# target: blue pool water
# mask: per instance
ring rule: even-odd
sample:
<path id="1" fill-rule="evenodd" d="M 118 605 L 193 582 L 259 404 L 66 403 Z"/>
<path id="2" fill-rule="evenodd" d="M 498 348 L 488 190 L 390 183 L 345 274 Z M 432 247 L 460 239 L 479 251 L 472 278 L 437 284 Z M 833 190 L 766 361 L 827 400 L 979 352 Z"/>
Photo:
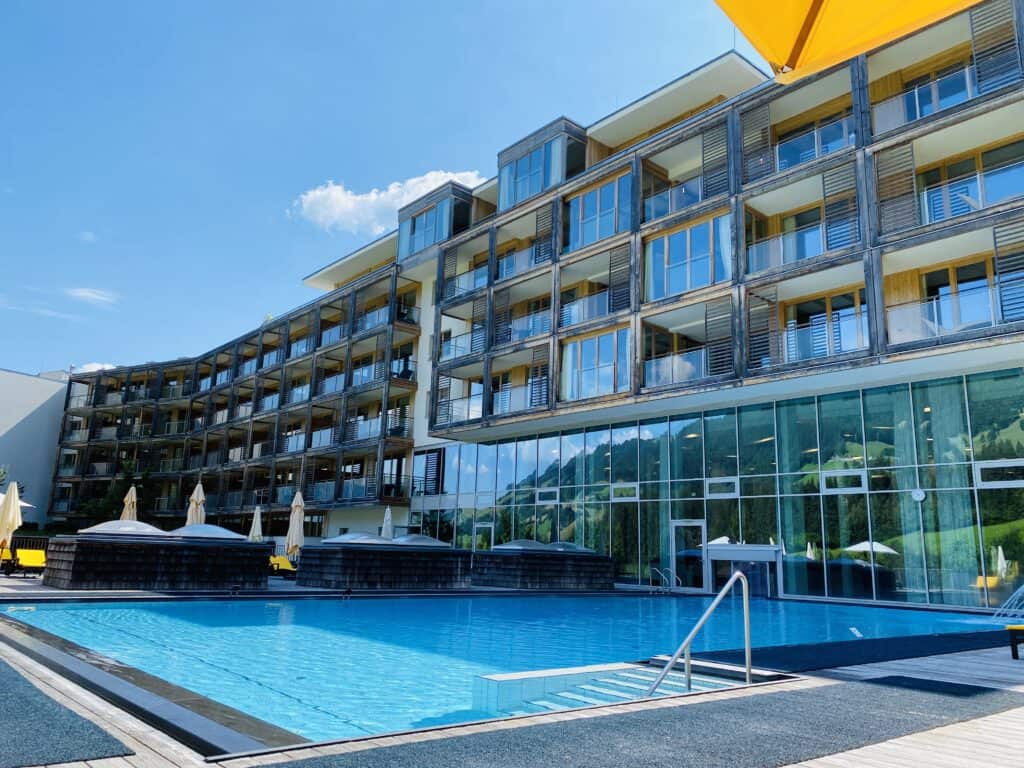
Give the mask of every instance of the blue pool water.
<path id="1" fill-rule="evenodd" d="M 198 601 L 0 606 L 7 615 L 311 739 L 345 738 L 479 719 L 494 714 L 472 709 L 473 679 L 479 675 L 635 660 L 673 651 L 711 599 L 634 596 L 466 597 L 435 598 L 327 599 L 272 601 Z M 800 602 L 752 600 L 752 644 L 761 646 L 885 637 L 992 629 L 991 618 L 963 614 Z M 693 647 L 695 651 L 742 647 L 742 602 L 729 598 L 716 612 Z"/>

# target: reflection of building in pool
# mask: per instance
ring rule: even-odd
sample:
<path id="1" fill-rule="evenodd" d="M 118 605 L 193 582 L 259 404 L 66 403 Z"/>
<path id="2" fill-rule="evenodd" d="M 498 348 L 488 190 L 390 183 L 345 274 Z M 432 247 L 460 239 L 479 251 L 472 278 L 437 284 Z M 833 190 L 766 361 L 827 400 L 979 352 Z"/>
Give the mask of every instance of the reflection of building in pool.
<path id="1" fill-rule="evenodd" d="M 1024 518 L 1024 397 L 1019 366 L 1024 356 L 1024 117 L 1018 0 L 992 0 L 884 48 L 786 87 L 771 83 L 735 52 L 720 57 L 588 127 L 559 118 L 498 154 L 498 176 L 473 189 L 448 183 L 399 211 L 397 229 L 305 279 L 327 293 L 310 304 L 197 358 L 74 377 L 69 393 L 52 512 L 75 515 L 126 466 L 150 470 L 153 511 L 175 515 L 200 473 L 214 497 L 211 508 L 226 525 L 244 525 L 255 503 L 282 512 L 297 489 L 307 498 L 311 534 L 378 529 L 385 504 L 393 507 L 397 526 L 477 550 L 514 538 L 575 541 L 613 556 L 621 584 L 711 588 L 734 561 L 759 563 L 759 589 L 775 594 L 977 606 L 998 604 L 1020 579 Z"/>

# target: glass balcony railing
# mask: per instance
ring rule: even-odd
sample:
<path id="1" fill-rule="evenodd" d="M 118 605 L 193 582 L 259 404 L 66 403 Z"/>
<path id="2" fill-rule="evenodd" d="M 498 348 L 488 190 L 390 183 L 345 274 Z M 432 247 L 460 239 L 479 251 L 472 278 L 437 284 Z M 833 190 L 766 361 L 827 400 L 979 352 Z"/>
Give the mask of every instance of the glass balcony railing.
<path id="1" fill-rule="evenodd" d="M 286 486 L 282 487 L 276 487 L 274 490 L 274 502 L 277 504 L 290 504 L 294 498 L 296 491 L 295 487 L 291 486 Z"/>
<path id="2" fill-rule="evenodd" d="M 875 135 L 884 133 L 975 98 L 978 94 L 974 66 L 966 66 L 943 76 L 915 86 L 897 95 L 874 104 L 872 108 L 873 127 Z"/>
<path id="3" fill-rule="evenodd" d="M 288 453 L 302 451 L 305 447 L 305 435 L 301 433 L 282 436 L 280 447 L 281 452 Z"/>
<path id="4" fill-rule="evenodd" d="M 559 323 L 560 327 L 569 326 L 604 316 L 609 314 L 608 291 L 607 290 L 563 304 L 561 308 Z"/>
<path id="5" fill-rule="evenodd" d="M 649 196 L 644 199 L 644 221 L 650 221 L 673 212 L 679 211 L 703 200 L 703 179 L 701 175 L 676 183 L 655 194 Z"/>
<path id="6" fill-rule="evenodd" d="M 309 383 L 291 387 L 288 392 L 288 404 L 303 402 L 309 399 L 310 391 L 310 386 Z"/>
<path id="7" fill-rule="evenodd" d="M 481 418 L 482 414 L 483 398 L 482 394 L 476 394 L 467 397 L 437 401 L 437 421 L 439 425 L 461 422 Z"/>
<path id="8" fill-rule="evenodd" d="M 279 407 L 280 399 L 280 393 L 275 392 L 263 396 L 260 400 L 259 412 L 264 412 L 277 409 Z"/>
<path id="9" fill-rule="evenodd" d="M 116 439 L 118 435 L 118 428 L 115 424 L 111 426 L 105 426 L 94 429 L 93 439 L 110 440 Z"/>
<path id="10" fill-rule="evenodd" d="M 205 417 L 200 416 L 192 419 L 191 422 L 191 431 L 197 431 L 201 430 L 205 427 L 206 423 Z"/>
<path id="11" fill-rule="evenodd" d="M 236 491 L 229 491 L 223 494 L 222 493 L 223 499 L 222 506 L 225 508 L 236 508 L 241 507 L 244 495 L 243 491 L 238 490 Z"/>
<path id="12" fill-rule="evenodd" d="M 644 386 L 651 387 L 678 384 L 705 378 L 709 375 L 708 369 L 707 352 L 705 346 L 644 361 Z"/>
<path id="13" fill-rule="evenodd" d="M 536 336 L 551 333 L 551 310 L 541 310 L 530 314 L 512 319 L 506 329 L 495 329 L 496 339 L 500 339 L 500 343 L 513 343 Z"/>
<path id="14" fill-rule="evenodd" d="M 319 503 L 328 503 L 334 501 L 335 491 L 335 485 L 334 481 L 323 481 L 310 484 L 307 488 L 308 497 L 311 501 Z"/>
<path id="15" fill-rule="evenodd" d="M 254 442 L 251 447 L 250 454 L 250 458 L 261 458 L 273 455 L 274 453 L 274 442 L 271 440 L 263 440 L 265 441 Z"/>
<path id="16" fill-rule="evenodd" d="M 228 449 L 227 454 L 227 462 L 240 462 L 245 460 L 246 449 L 245 446 L 236 446 Z"/>
<path id="17" fill-rule="evenodd" d="M 283 350 L 279 348 L 264 353 L 261 359 L 260 367 L 261 369 L 271 367 L 277 365 L 283 361 Z"/>
<path id="18" fill-rule="evenodd" d="M 328 346 L 339 342 L 342 338 L 343 329 L 341 324 L 321 331 L 321 346 Z"/>
<path id="19" fill-rule="evenodd" d="M 374 439 L 380 436 L 381 426 L 381 421 L 379 417 L 369 419 L 349 419 L 344 422 L 344 438 L 346 442 Z"/>
<path id="20" fill-rule="evenodd" d="M 181 382 L 175 382 L 161 387 L 160 394 L 160 398 L 165 399 L 175 399 L 184 397 L 190 394 L 191 387 L 186 384 Z"/>
<path id="21" fill-rule="evenodd" d="M 408 438 L 412 436 L 412 420 L 408 415 L 408 411 L 401 409 L 391 410 L 386 412 L 386 417 L 385 436 L 397 438 Z"/>
<path id="22" fill-rule="evenodd" d="M 928 224 L 971 213 L 1024 195 L 1024 160 L 991 168 L 926 188 L 920 195 L 922 222 Z"/>
<path id="23" fill-rule="evenodd" d="M 835 313 L 826 321 L 825 317 L 819 321 L 801 325 L 791 324 L 782 330 L 782 349 L 784 362 L 789 363 L 805 361 L 863 350 L 868 347 L 867 309 L 858 314 L 854 313 L 845 314 Z"/>
<path id="24" fill-rule="evenodd" d="M 229 419 L 229 410 L 225 408 L 214 412 L 212 419 L 212 425 L 218 425 L 226 423 Z"/>
<path id="25" fill-rule="evenodd" d="M 109 475 L 113 473 L 113 462 L 94 462 L 89 464 L 87 474 L 90 475 Z"/>
<path id="26" fill-rule="evenodd" d="M 487 285 L 487 264 L 446 279 L 444 287 L 444 298 L 449 299 L 457 297 L 483 287 Z"/>
<path id="27" fill-rule="evenodd" d="M 376 482 L 375 478 L 369 477 L 345 477 L 342 482 L 342 489 L 341 498 L 344 500 L 351 500 L 371 498 L 376 498 Z"/>
<path id="28" fill-rule="evenodd" d="M 416 377 L 416 363 L 411 357 L 400 357 L 391 361 L 391 377 L 409 381 L 414 381 Z"/>
<path id="29" fill-rule="evenodd" d="M 180 497 L 176 496 L 163 496 L 155 499 L 154 506 L 157 511 L 166 512 L 181 509 L 183 505 Z"/>
<path id="30" fill-rule="evenodd" d="M 68 400 L 68 408 L 72 408 L 85 407 L 89 405 L 89 394 L 77 394 L 69 397 Z"/>
<path id="31" fill-rule="evenodd" d="M 239 419 L 246 418 L 252 415 L 254 407 L 252 402 L 247 402 L 235 404 L 233 419 Z"/>
<path id="32" fill-rule="evenodd" d="M 88 429 L 76 429 L 67 431 L 65 434 L 64 440 L 67 442 L 83 442 L 88 440 L 89 434 Z"/>
<path id="33" fill-rule="evenodd" d="M 335 374 L 327 376 L 321 381 L 318 390 L 318 395 L 326 395 L 341 392 L 344 388 L 344 373 L 335 373 Z"/>
<path id="34" fill-rule="evenodd" d="M 183 457 L 168 457 L 159 459 L 157 466 L 159 472 L 177 472 L 182 470 L 184 466 L 184 461 Z"/>
<path id="35" fill-rule="evenodd" d="M 356 387 L 384 380 L 384 369 L 383 362 L 377 363 L 375 362 L 354 368 L 351 373 L 351 386 Z"/>
<path id="36" fill-rule="evenodd" d="M 506 254 L 497 259 L 495 280 L 502 280 L 510 278 L 523 273 L 534 267 L 537 249 L 534 245 L 530 247 Z"/>
<path id="37" fill-rule="evenodd" d="M 203 458 L 201 454 L 195 454 L 197 455 L 190 456 L 187 460 L 187 465 L 188 469 L 192 470 L 201 469 L 204 465 Z"/>
<path id="38" fill-rule="evenodd" d="M 218 450 L 211 450 L 205 455 L 204 466 L 208 468 L 219 466 L 223 461 L 223 454 Z"/>
<path id="39" fill-rule="evenodd" d="M 198 387 L 198 392 L 203 392 L 207 391 L 211 388 L 212 384 L 212 378 L 208 376 L 199 380 Z"/>
<path id="40" fill-rule="evenodd" d="M 239 366 L 238 371 L 238 377 L 245 377 L 255 373 L 258 368 L 258 361 L 255 357 L 242 362 Z"/>
<path id="41" fill-rule="evenodd" d="M 311 434 L 310 439 L 310 449 L 315 449 L 329 447 L 335 444 L 335 431 L 333 426 L 329 426 L 314 430 Z"/>
<path id="42" fill-rule="evenodd" d="M 167 435 L 184 434 L 188 429 L 188 422 L 184 420 L 174 420 L 164 422 L 161 432 L 162 434 Z"/>
<path id="43" fill-rule="evenodd" d="M 408 498 L 410 495 L 412 484 L 410 476 L 394 475 L 386 473 L 382 476 L 381 483 L 381 497 L 386 498 Z"/>
<path id="44" fill-rule="evenodd" d="M 72 464 L 70 465 L 61 465 L 58 469 L 58 476 L 62 477 L 75 476 L 78 472 L 77 465 Z"/>
<path id="45" fill-rule="evenodd" d="M 396 322 L 402 322 L 415 325 L 419 323 L 420 313 L 418 307 L 411 305 L 407 305 L 399 303 L 396 307 Z"/>
<path id="46" fill-rule="evenodd" d="M 268 505 L 270 501 L 270 489 L 267 487 L 252 489 L 249 493 L 249 497 L 250 505 L 254 506 L 263 505 Z"/>
<path id="47" fill-rule="evenodd" d="M 142 400 L 150 399 L 151 395 L 151 390 L 145 386 L 141 386 L 137 387 L 129 388 L 125 393 L 126 400 L 130 402 Z"/>
<path id="48" fill-rule="evenodd" d="M 230 369 L 226 369 L 217 372 L 215 376 L 215 385 L 219 386 L 228 382 L 232 379 L 232 375 Z"/>
<path id="49" fill-rule="evenodd" d="M 151 424 L 129 424 L 123 426 L 119 435 L 124 439 L 135 439 L 149 437 L 151 433 Z"/>
<path id="50" fill-rule="evenodd" d="M 531 400 L 531 387 L 527 385 L 504 387 L 497 391 L 492 392 L 491 401 L 491 414 L 496 415 L 503 415 L 523 411 L 533 407 Z"/>
<path id="51" fill-rule="evenodd" d="M 291 359 L 305 355 L 312 351 L 314 347 L 314 341 L 311 335 L 292 341 L 289 350 L 288 358 Z"/>
<path id="52" fill-rule="evenodd" d="M 482 326 L 470 331 L 447 339 L 442 339 L 439 360 L 443 362 L 473 353 L 485 351 L 486 345 L 486 329 Z"/>
<path id="53" fill-rule="evenodd" d="M 749 274 L 819 256 L 824 252 L 824 230 L 821 223 L 815 223 L 801 228 L 752 243 L 747 248 L 747 267 Z"/>
<path id="54" fill-rule="evenodd" d="M 959 290 L 956 294 L 932 297 L 921 301 L 896 305 L 886 308 L 887 329 L 890 343 L 895 344 L 908 342 L 943 338 L 968 331 L 996 326 L 1003 322 L 998 289 L 987 285 L 983 285 Z"/>
<path id="55" fill-rule="evenodd" d="M 353 334 L 364 332 L 373 329 L 386 326 L 389 321 L 389 314 L 387 305 L 373 310 L 359 314 L 354 318 L 353 325 Z"/>
<path id="56" fill-rule="evenodd" d="M 776 171 L 785 170 L 852 145 L 856 142 L 852 118 L 844 117 L 833 122 L 807 131 L 801 134 L 790 137 L 776 144 L 775 149 Z"/>

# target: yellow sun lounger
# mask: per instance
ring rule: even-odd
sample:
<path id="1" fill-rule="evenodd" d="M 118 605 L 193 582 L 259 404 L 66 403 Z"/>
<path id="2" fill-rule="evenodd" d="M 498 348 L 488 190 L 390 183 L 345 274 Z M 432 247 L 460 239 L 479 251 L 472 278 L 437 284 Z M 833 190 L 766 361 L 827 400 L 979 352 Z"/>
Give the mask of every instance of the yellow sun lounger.
<path id="1" fill-rule="evenodd" d="M 270 556 L 270 566 L 274 574 L 283 576 L 286 578 L 293 578 L 296 574 L 296 568 L 286 556 L 278 555 Z"/>
<path id="2" fill-rule="evenodd" d="M 26 574 L 30 572 L 42 572 L 46 566 L 46 554 L 44 550 L 38 549 L 18 549 L 15 554 L 15 563 L 14 571 L 20 571 Z"/>

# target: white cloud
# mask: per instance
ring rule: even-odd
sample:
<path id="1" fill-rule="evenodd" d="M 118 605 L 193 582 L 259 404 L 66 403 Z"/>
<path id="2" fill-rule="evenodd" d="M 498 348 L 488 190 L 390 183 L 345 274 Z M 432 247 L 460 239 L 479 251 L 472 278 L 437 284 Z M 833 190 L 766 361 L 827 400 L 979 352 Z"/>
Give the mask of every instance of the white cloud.
<path id="1" fill-rule="evenodd" d="M 75 367 L 75 371 L 81 373 L 89 373 L 109 369 L 116 367 L 112 364 L 106 363 L 91 362 Z"/>
<path id="2" fill-rule="evenodd" d="M 375 188 L 367 192 L 354 192 L 341 183 L 330 181 L 302 193 L 292 204 L 292 210 L 306 220 L 327 231 L 342 230 L 355 234 L 379 235 L 395 227 L 397 210 L 406 204 L 426 194 L 451 179 L 471 188 L 487 180 L 476 171 L 449 172 L 445 171 L 430 171 L 424 175 L 390 183 L 384 190 Z"/>
<path id="3" fill-rule="evenodd" d="M 119 297 L 116 293 L 102 289 L 85 287 L 77 287 L 65 289 L 65 293 L 73 298 L 98 306 L 109 306 L 116 302 Z"/>
<path id="4" fill-rule="evenodd" d="M 98 239 L 96 234 L 89 230 L 83 230 L 78 233 L 77 237 L 80 242 L 84 244 L 91 244 L 96 243 Z"/>
<path id="5" fill-rule="evenodd" d="M 78 321 L 81 319 L 78 315 L 54 310 L 44 305 L 32 304 L 18 304 L 11 301 L 7 296 L 0 294 L 0 310 L 4 310 L 29 313 L 39 316 L 72 321 Z"/>

